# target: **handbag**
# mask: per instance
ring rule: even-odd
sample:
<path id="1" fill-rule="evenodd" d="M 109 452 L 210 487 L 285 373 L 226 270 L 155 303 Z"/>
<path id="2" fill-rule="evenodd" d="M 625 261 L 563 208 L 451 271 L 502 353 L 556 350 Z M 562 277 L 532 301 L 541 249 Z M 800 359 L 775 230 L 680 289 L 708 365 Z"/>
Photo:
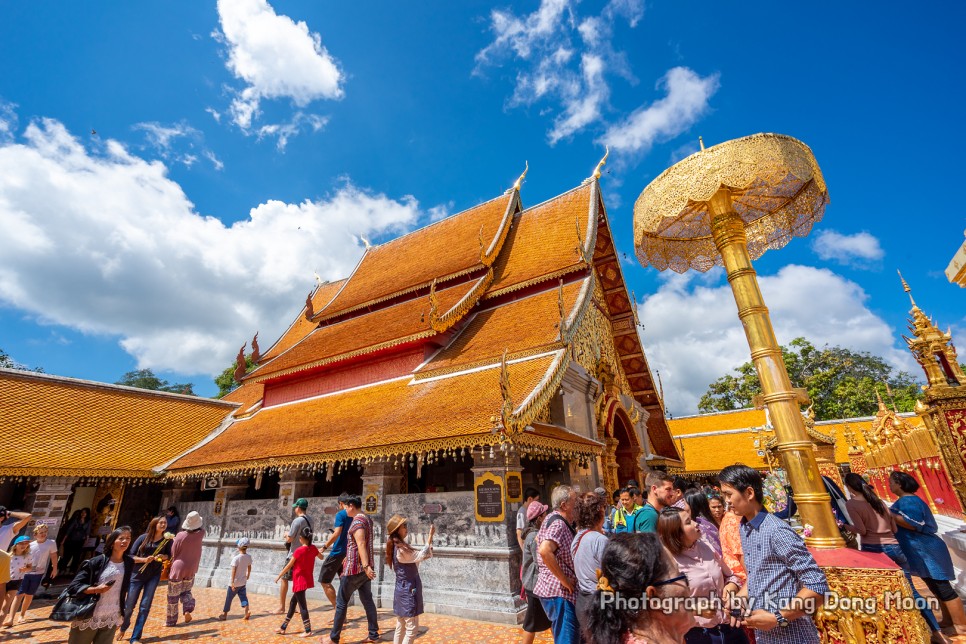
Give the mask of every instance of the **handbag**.
<path id="1" fill-rule="evenodd" d="M 60 622 L 71 622 L 77 620 L 85 620 L 92 617 L 100 595 L 81 594 L 74 596 L 70 596 L 66 589 L 58 599 L 49 617 L 50 620 Z"/>

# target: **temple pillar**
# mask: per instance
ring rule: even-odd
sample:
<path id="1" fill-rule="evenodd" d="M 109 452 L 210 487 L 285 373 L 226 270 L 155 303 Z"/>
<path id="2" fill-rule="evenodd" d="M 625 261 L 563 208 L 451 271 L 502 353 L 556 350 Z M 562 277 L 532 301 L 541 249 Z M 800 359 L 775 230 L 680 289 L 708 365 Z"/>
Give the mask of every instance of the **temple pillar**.
<path id="1" fill-rule="evenodd" d="M 315 484 L 315 476 L 307 472 L 294 468 L 282 473 L 279 480 L 279 508 L 282 517 L 292 516 L 292 506 L 298 498 L 308 498 L 312 496 Z M 311 507 L 308 512 L 311 516 Z"/>

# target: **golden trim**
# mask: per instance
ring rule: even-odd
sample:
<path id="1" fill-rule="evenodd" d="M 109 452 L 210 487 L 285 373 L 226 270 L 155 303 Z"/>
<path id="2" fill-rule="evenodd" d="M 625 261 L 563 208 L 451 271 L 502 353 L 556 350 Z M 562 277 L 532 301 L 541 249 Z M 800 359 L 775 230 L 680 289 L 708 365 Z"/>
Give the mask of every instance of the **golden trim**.
<path id="1" fill-rule="evenodd" d="M 492 356 L 468 363 L 463 363 L 431 370 L 421 371 L 414 374 L 414 383 L 454 373 L 468 371 L 482 367 L 492 366 L 497 364 L 494 360 L 496 356 Z M 565 347 L 561 342 L 556 341 L 532 348 L 511 353 L 507 353 L 507 361 L 514 362 L 521 359 L 555 351 Z"/>
<path id="2" fill-rule="evenodd" d="M 59 477 L 78 478 L 91 480 L 108 479 L 135 480 L 147 480 L 159 478 L 160 474 L 150 470 L 116 470 L 110 469 L 106 470 L 77 468 L 43 468 L 21 467 L 0 467 L 0 480 L 12 478 L 26 478 Z"/>
<path id="3" fill-rule="evenodd" d="M 441 333 L 445 332 L 464 317 L 477 303 L 482 295 L 493 282 L 493 270 L 489 269 L 486 274 L 477 281 L 475 286 L 468 291 L 457 303 L 441 316 L 434 313 L 436 307 L 430 309 L 430 325 L 436 332 Z M 435 292 L 431 290 L 431 303 Z"/>
<path id="4" fill-rule="evenodd" d="M 588 266 L 580 261 L 568 267 L 551 273 L 546 274 L 486 293 L 480 300 L 486 301 L 548 281 L 551 281 L 572 273 L 588 269 Z"/>

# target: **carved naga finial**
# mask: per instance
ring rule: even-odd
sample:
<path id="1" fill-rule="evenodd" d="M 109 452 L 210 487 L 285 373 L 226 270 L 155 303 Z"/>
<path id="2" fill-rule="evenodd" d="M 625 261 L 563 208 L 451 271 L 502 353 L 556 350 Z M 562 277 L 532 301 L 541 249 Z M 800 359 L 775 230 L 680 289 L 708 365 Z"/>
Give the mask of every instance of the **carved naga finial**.
<path id="1" fill-rule="evenodd" d="M 609 155 L 609 147 L 605 146 L 605 155 L 601 159 L 597 165 L 592 175 L 592 179 L 599 179 L 601 176 L 601 171 L 606 162 Z"/>
<path id="2" fill-rule="evenodd" d="M 305 301 L 305 319 L 311 322 L 314 315 L 314 305 L 312 299 L 312 292 L 310 292 L 307 297 Z"/>
<path id="3" fill-rule="evenodd" d="M 244 352 L 247 345 L 247 343 L 242 345 L 236 357 L 236 368 L 233 374 L 234 380 L 240 384 L 247 371 L 247 365 Z"/>
<path id="4" fill-rule="evenodd" d="M 513 186 L 513 190 L 518 191 L 520 190 L 525 177 L 528 171 L 528 161 L 525 161 L 525 168 L 522 174 L 518 178 Z"/>
<path id="5" fill-rule="evenodd" d="M 501 416 L 504 428 L 509 430 L 513 422 L 513 413 L 514 405 L 511 396 L 509 374 L 507 362 L 507 350 L 505 349 L 502 355 L 501 362 L 500 385 L 501 394 L 503 401 L 501 411 Z"/>
<path id="6" fill-rule="evenodd" d="M 567 325 L 566 313 L 564 299 L 564 281 L 561 277 L 559 281 L 558 294 L 559 329 L 561 342 L 565 342 L 569 329 Z"/>
<path id="7" fill-rule="evenodd" d="M 437 281 L 435 277 L 431 284 L 429 295 L 429 301 L 430 305 L 429 318 L 431 323 L 439 317 L 439 302 L 436 290 Z"/>
<path id="8" fill-rule="evenodd" d="M 575 217 L 575 220 L 578 243 L 575 249 L 582 261 L 589 266 L 592 264 L 593 252 L 586 249 L 585 246 L 585 241 L 581 229 L 580 217 L 578 213 Z"/>
<path id="9" fill-rule="evenodd" d="M 257 364 L 260 358 L 260 352 L 258 342 L 257 340 L 258 336 L 258 332 L 256 332 L 251 342 L 252 350 L 252 359 L 253 363 Z"/>

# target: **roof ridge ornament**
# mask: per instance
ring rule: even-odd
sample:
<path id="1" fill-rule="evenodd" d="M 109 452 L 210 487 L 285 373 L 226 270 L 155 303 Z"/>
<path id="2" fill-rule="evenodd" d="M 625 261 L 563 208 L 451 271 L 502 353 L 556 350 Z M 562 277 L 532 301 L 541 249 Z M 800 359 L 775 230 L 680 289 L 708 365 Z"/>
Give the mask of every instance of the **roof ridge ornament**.
<path id="1" fill-rule="evenodd" d="M 609 147 L 605 145 L 605 154 L 600 160 L 595 168 L 594 172 L 592 174 L 592 178 L 598 180 L 600 179 L 603 166 L 604 166 L 609 155 Z"/>
<path id="2" fill-rule="evenodd" d="M 558 295 L 559 327 L 559 338 L 561 342 L 566 342 L 566 338 L 569 332 L 568 324 L 567 324 L 564 300 L 564 282 L 563 278 L 559 278 Z"/>
<path id="3" fill-rule="evenodd" d="M 247 346 L 247 342 L 241 346 L 236 357 L 236 366 L 233 377 L 236 382 L 240 384 L 246 373 L 247 369 L 247 365 L 244 351 Z"/>
<path id="4" fill-rule="evenodd" d="M 579 258 L 590 267 L 592 265 L 593 253 L 585 248 L 586 243 L 581 232 L 580 218 L 579 214 L 575 214 L 575 221 L 578 243 L 575 249 Z"/>
<path id="5" fill-rule="evenodd" d="M 305 300 L 305 319 L 310 322 L 311 322 L 315 314 L 314 309 L 314 305 L 312 299 L 313 292 L 311 290 Z"/>
<path id="6" fill-rule="evenodd" d="M 504 429 L 508 430 L 515 425 L 515 420 L 513 414 L 514 406 L 511 395 L 509 373 L 507 362 L 507 354 L 508 350 L 505 348 L 501 358 L 500 386 L 501 394 L 503 401 L 501 409 L 501 418 Z"/>
<path id="7" fill-rule="evenodd" d="M 511 188 L 507 193 L 515 191 L 520 191 L 524 180 L 527 174 L 528 170 L 528 161 L 525 161 L 525 168 L 521 175 L 518 178 Z"/>
<path id="8" fill-rule="evenodd" d="M 439 300 L 436 292 L 437 278 L 434 278 L 430 286 L 429 299 L 430 306 L 429 317 L 431 327 L 439 318 Z"/>
<path id="9" fill-rule="evenodd" d="M 252 360 L 253 364 L 257 364 L 261 356 L 259 347 L 257 339 L 258 337 L 258 333 L 257 330 L 251 342 L 252 350 Z"/>

